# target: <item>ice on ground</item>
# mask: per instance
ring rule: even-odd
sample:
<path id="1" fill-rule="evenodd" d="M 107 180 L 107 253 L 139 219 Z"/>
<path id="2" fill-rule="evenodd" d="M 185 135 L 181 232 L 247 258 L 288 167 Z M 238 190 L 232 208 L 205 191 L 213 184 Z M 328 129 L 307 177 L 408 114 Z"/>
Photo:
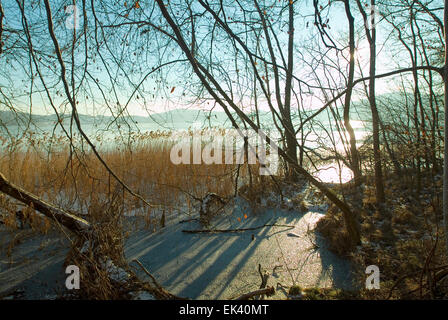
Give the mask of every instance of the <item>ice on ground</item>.
<path id="1" fill-rule="evenodd" d="M 257 266 L 261 264 L 263 270 L 271 273 L 267 284 L 276 288 L 276 295 L 272 298 L 285 298 L 289 287 L 293 285 L 346 288 L 351 288 L 351 268 L 348 262 L 339 258 L 330 252 L 322 238 L 311 232 L 319 218 L 323 216 L 320 210 L 301 213 L 295 210 L 267 209 L 255 213 L 244 199 L 238 198 L 229 204 L 224 213 L 215 219 L 208 228 L 224 229 L 253 228 L 267 224 L 288 225 L 292 227 L 276 226 L 234 233 L 192 234 L 182 232 L 182 230 L 193 230 L 202 228 L 198 221 L 179 222 L 186 219 L 185 215 L 172 216 L 165 228 L 153 233 L 142 228 L 132 233 L 126 241 L 125 254 L 129 262 L 137 258 L 155 277 L 160 284 L 173 294 L 194 299 L 228 299 L 259 288 L 261 281 Z M 43 299 L 63 290 L 66 276 L 63 263 L 68 251 L 69 241 L 60 236 L 42 236 L 31 239 L 26 239 L 13 250 L 9 258 L 4 247 L 0 251 L 0 295 L 11 290 L 19 290 L 24 293 L 23 299 Z M 11 235 L 0 229 L 0 239 Z M 138 270 L 140 279 L 145 279 L 146 275 Z M 41 247 L 45 239 L 45 247 Z"/>
<path id="2" fill-rule="evenodd" d="M 152 295 L 149 293 L 145 291 L 139 291 L 141 292 L 137 292 L 134 296 L 134 300 L 156 300 L 156 298 Z"/>
<path id="3" fill-rule="evenodd" d="M 201 229 L 199 222 L 174 223 L 151 235 L 143 230 L 132 235 L 126 245 L 126 255 L 129 260 L 138 259 L 156 278 L 168 290 L 176 295 L 196 299 L 227 299 L 259 288 L 261 280 L 258 270 L 258 263 L 271 274 L 267 284 L 276 288 L 276 295 L 272 298 L 285 298 L 289 287 L 295 284 L 304 287 L 310 286 L 346 288 L 351 288 L 351 269 L 349 263 L 329 252 L 322 238 L 307 231 L 311 231 L 322 214 L 315 212 L 301 213 L 276 209 L 269 209 L 257 215 L 245 214 L 249 208 L 240 201 L 233 211 L 214 221 L 213 228 L 220 229 L 250 228 L 268 224 L 292 225 L 294 228 L 280 227 L 266 227 L 255 230 L 236 233 L 192 234 L 181 231 Z M 293 232 L 297 237 L 287 236 Z"/>
<path id="4" fill-rule="evenodd" d="M 129 278 L 129 274 L 124 269 L 119 267 L 115 265 L 111 259 L 107 259 L 106 262 L 102 262 L 102 266 L 106 271 L 111 279 L 120 283 L 125 283 Z"/>
<path id="5" fill-rule="evenodd" d="M 18 296 L 19 299 L 45 299 L 56 296 L 64 287 L 66 275 L 63 266 L 66 257 L 70 246 L 70 241 L 59 233 L 51 233 L 47 235 L 34 236 L 30 234 L 30 230 L 17 230 L 14 234 L 0 227 L 0 297 L 9 293 L 13 296 Z M 16 234 L 21 241 L 9 250 L 7 249 L 11 243 L 12 239 Z"/>

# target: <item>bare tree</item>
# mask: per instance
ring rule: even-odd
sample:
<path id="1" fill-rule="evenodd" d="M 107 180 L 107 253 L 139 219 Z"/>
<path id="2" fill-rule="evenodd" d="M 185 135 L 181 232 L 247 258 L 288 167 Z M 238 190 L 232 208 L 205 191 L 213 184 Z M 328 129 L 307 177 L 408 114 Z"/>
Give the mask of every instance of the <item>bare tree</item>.
<path id="1" fill-rule="evenodd" d="M 384 185 L 383 180 L 380 146 L 379 124 L 380 122 L 379 115 L 376 103 L 375 81 L 376 69 L 376 27 L 375 12 L 370 12 L 370 22 L 368 21 L 369 17 L 366 13 L 360 0 L 357 0 L 358 8 L 362 15 L 364 21 L 365 31 L 369 44 L 370 48 L 369 91 L 368 97 L 372 116 L 373 138 L 374 165 L 375 175 L 376 200 L 379 206 L 383 205 L 385 201 Z M 375 0 L 371 0 L 370 5 L 371 11 L 376 5 Z"/>

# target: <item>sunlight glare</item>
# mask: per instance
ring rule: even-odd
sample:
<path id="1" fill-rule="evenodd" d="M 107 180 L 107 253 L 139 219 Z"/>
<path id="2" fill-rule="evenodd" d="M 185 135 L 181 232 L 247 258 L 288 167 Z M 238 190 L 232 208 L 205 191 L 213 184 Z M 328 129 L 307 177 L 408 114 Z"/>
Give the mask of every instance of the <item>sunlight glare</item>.
<path id="1" fill-rule="evenodd" d="M 324 183 L 346 183 L 353 179 L 353 172 L 349 168 L 345 166 L 341 166 L 341 171 L 336 164 L 333 164 L 321 167 L 320 167 L 318 172 L 314 176 L 319 180 Z"/>

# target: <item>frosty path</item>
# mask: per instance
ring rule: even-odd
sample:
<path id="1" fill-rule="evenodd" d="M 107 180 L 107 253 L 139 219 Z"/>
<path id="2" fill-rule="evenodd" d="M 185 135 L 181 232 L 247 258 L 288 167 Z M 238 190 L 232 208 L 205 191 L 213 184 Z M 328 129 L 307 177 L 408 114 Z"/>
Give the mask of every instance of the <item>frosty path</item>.
<path id="1" fill-rule="evenodd" d="M 276 294 L 273 298 L 286 298 L 287 288 L 295 284 L 305 287 L 309 286 L 350 288 L 350 267 L 348 263 L 329 252 L 319 238 L 315 239 L 318 249 L 312 244 L 313 234 L 307 235 L 308 228 L 312 228 L 322 214 L 315 212 L 300 213 L 275 209 L 266 210 L 262 215 L 250 216 L 245 220 L 241 210 L 235 209 L 233 213 L 220 218 L 213 226 L 217 229 L 249 228 L 267 224 L 280 224 L 295 225 L 294 229 L 283 227 L 265 227 L 257 230 L 234 233 L 215 233 L 195 234 L 183 233 L 182 230 L 200 229 L 199 223 L 195 221 L 184 223 L 174 222 L 162 230 L 150 235 L 146 231 L 141 231 L 131 236 L 127 243 L 126 252 L 128 260 L 139 259 L 164 287 L 175 295 L 196 299 L 228 299 L 259 288 L 261 280 L 258 270 L 258 263 L 271 274 L 267 284 L 276 288 Z M 140 276 L 145 277 L 143 271 Z"/>

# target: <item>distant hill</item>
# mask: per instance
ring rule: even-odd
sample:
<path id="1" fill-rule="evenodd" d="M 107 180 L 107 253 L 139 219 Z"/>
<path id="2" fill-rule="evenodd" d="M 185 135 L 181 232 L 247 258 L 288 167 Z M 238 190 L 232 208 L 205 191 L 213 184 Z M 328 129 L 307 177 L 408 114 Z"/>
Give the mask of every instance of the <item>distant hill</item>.
<path id="1" fill-rule="evenodd" d="M 128 116 L 122 117 L 114 121 L 114 117 L 99 115 L 94 116 L 81 114 L 80 118 L 82 125 L 90 132 L 101 132 L 104 130 L 114 130 L 118 128 L 127 128 L 131 130 L 139 130 L 143 131 L 154 130 L 182 130 L 190 128 L 222 127 L 227 128 L 231 127 L 231 123 L 224 111 L 206 111 L 194 109 L 176 109 L 174 110 L 153 114 L 146 116 Z M 0 128 L 17 128 L 18 132 L 30 123 L 30 129 L 38 131 L 45 131 L 52 130 L 58 121 L 56 115 L 38 115 L 34 114 L 30 115 L 26 113 L 0 110 Z M 402 94 L 398 93 L 381 95 L 377 97 L 379 111 L 386 123 L 389 117 L 406 116 L 397 108 L 397 112 L 393 112 L 394 104 L 402 104 L 405 100 Z M 352 103 L 351 112 L 351 119 L 370 122 L 370 108 L 366 99 Z M 262 110 L 259 114 L 259 118 L 263 129 L 273 127 L 272 113 Z M 323 112 L 314 119 L 324 124 L 328 122 L 328 117 L 327 112 Z M 70 126 L 70 114 L 65 114 L 61 116 L 65 127 Z M 299 123 L 297 113 L 293 111 L 293 123 Z M 302 111 L 302 116 L 313 114 L 317 109 L 306 111 L 306 115 Z M 257 121 L 254 115 L 246 114 L 255 122 Z M 408 103 L 412 104 L 412 97 L 408 96 Z M 337 108 L 342 116 L 342 105 Z"/>
<path id="2" fill-rule="evenodd" d="M 124 125 L 128 124 L 133 127 L 154 127 L 154 129 L 186 129 L 190 127 L 198 128 L 209 127 L 230 127 L 231 124 L 225 112 L 215 111 L 206 111 L 190 109 L 178 109 L 174 110 L 153 114 L 146 116 L 128 116 L 122 117 L 114 121 L 114 118 L 110 116 L 103 116 L 99 115 L 95 116 L 79 114 L 82 125 L 101 127 L 114 123 L 117 125 Z M 33 126 L 37 127 L 48 126 L 53 126 L 57 123 L 57 119 L 56 115 L 38 115 L 4 110 L 0 112 L 0 124 L 7 127 L 16 126 L 23 126 L 29 123 Z M 269 112 L 261 112 L 260 115 L 262 122 L 269 121 L 272 117 Z M 69 125 L 70 121 L 70 113 L 61 115 L 64 125 Z"/>
<path id="3" fill-rule="evenodd" d="M 92 128 L 99 129 L 114 129 L 118 127 L 146 130 L 169 130 L 194 128 L 215 127 L 226 127 L 230 126 L 230 122 L 224 112 L 206 112 L 199 110 L 178 109 L 165 112 L 153 114 L 148 116 L 126 116 L 115 119 L 111 116 L 105 116 L 99 115 L 95 116 L 80 114 L 79 117 L 83 126 L 91 131 Z M 56 115 L 42 115 L 30 114 L 19 112 L 0 110 L 0 127 L 7 128 L 20 128 L 29 127 L 36 130 L 40 129 L 46 131 L 56 125 L 58 120 Z M 70 126 L 71 117 L 69 113 L 61 115 L 65 127 Z"/>

